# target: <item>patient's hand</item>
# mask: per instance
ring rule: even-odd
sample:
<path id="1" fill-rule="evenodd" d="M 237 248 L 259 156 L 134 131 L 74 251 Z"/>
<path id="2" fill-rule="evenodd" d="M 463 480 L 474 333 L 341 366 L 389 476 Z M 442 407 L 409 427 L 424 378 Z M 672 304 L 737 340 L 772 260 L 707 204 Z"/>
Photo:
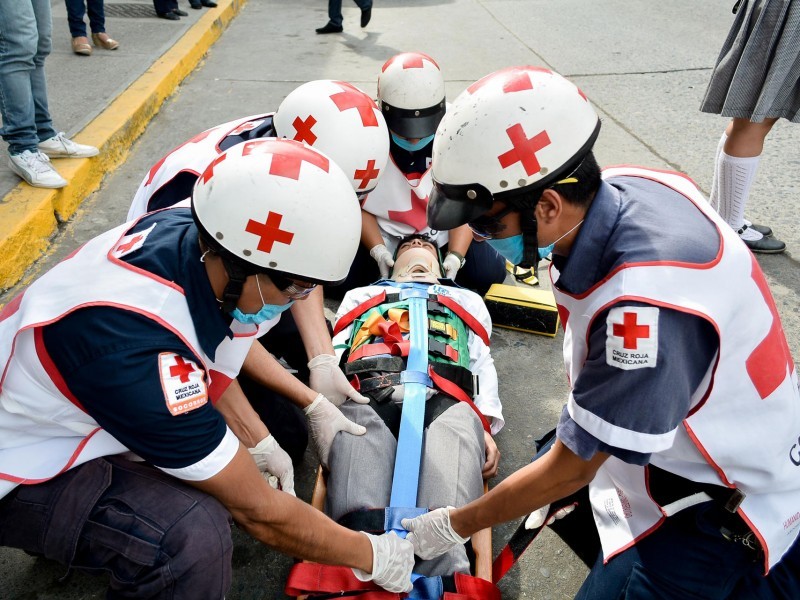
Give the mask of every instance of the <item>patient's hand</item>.
<path id="1" fill-rule="evenodd" d="M 488 432 L 484 431 L 486 454 L 486 460 L 482 468 L 482 476 L 485 481 L 493 477 L 497 474 L 499 465 L 500 453 L 492 437 Z"/>

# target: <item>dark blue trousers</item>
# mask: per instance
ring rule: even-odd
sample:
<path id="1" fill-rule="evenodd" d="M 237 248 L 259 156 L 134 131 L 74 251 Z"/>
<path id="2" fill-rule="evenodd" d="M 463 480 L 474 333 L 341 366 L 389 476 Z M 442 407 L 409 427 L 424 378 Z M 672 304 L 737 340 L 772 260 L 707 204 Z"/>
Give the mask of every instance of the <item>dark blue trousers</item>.
<path id="1" fill-rule="evenodd" d="M 86 27 L 83 19 L 86 12 L 88 13 L 91 31 L 94 33 L 101 33 L 105 31 L 104 0 L 66 0 L 66 5 L 69 29 L 72 37 L 87 37 L 87 32 Z"/>

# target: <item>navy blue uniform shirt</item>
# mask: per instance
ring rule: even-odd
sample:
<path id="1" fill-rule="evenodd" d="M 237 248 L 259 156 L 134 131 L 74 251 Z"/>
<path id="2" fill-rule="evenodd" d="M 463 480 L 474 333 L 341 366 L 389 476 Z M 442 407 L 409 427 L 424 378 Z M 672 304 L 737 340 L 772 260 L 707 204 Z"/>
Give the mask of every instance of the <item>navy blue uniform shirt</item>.
<path id="1" fill-rule="evenodd" d="M 131 450 L 155 466 L 174 469 L 193 465 L 207 456 L 219 445 L 226 431 L 225 422 L 209 401 L 199 408 L 174 416 L 168 410 L 160 376 L 159 353 L 172 352 L 202 368 L 200 360 L 174 333 L 148 318 L 132 311 L 111 307 L 87 307 L 78 310 L 41 329 L 46 350 L 70 391 L 98 424 Z M 124 261 L 175 283 L 183 288 L 202 349 L 210 358 L 229 330 L 230 319 L 221 312 L 200 258 L 197 232 L 189 209 L 180 208 L 144 216 L 130 232 L 141 231 L 158 222 L 142 247 L 123 257 Z"/>
<path id="2" fill-rule="evenodd" d="M 560 272 L 557 288 L 572 294 L 581 294 L 598 283 L 617 267 L 627 263 L 670 260 L 698 264 L 709 262 L 716 257 L 720 241 L 715 226 L 683 196 L 661 184 L 641 178 L 620 176 L 604 181 L 589 209 L 568 257 L 553 256 L 553 263 Z M 713 326 L 702 317 L 659 307 L 658 324 L 658 359 L 655 368 L 624 370 L 608 365 L 606 361 L 606 317 L 612 308 L 624 306 L 649 306 L 639 302 L 622 301 L 609 307 L 598 315 L 590 326 L 588 352 L 585 364 L 573 386 L 573 398 L 578 405 L 618 427 L 641 433 L 662 433 L 674 430 L 687 415 L 693 394 L 705 375 L 718 348 L 719 341 Z M 558 438 L 574 452 L 587 461 L 598 451 L 607 452 L 629 463 L 644 465 L 649 462 L 650 454 L 612 447 L 595 438 L 574 422 L 564 407 L 558 427 Z"/>

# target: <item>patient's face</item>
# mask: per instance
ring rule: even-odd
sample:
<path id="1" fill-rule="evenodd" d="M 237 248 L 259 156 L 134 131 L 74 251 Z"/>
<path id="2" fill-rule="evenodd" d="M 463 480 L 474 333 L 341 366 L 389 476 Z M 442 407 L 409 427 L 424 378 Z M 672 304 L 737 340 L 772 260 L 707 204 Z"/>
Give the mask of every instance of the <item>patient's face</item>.
<path id="1" fill-rule="evenodd" d="M 419 239 L 412 239 L 399 246 L 391 278 L 399 282 L 409 282 L 413 281 L 435 283 L 441 276 L 441 269 L 439 265 L 437 247 L 432 243 Z"/>

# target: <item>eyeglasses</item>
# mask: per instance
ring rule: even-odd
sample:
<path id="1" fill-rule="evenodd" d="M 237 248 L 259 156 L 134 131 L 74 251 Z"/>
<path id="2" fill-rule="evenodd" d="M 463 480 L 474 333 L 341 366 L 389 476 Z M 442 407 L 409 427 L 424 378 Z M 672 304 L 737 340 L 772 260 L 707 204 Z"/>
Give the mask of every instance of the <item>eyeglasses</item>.
<path id="1" fill-rule="evenodd" d="M 267 274 L 274 284 L 285 297 L 294 300 L 302 299 L 309 295 L 317 287 L 317 283 L 298 281 L 283 277 L 273 272 Z"/>
<path id="2" fill-rule="evenodd" d="M 511 206 L 506 206 L 504 209 L 492 215 L 483 215 L 469 222 L 468 225 L 474 234 L 484 239 L 491 239 L 506 229 L 507 225 L 502 222 L 502 218 L 517 209 Z"/>

